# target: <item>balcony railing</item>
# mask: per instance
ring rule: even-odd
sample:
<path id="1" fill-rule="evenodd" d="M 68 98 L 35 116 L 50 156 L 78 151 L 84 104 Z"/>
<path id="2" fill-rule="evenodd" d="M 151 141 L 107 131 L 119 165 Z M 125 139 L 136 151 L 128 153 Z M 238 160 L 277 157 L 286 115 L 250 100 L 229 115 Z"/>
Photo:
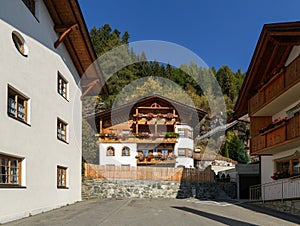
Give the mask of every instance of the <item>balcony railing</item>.
<path id="1" fill-rule="evenodd" d="M 175 164 L 175 159 L 176 157 L 172 155 L 168 156 L 150 156 L 152 157 L 146 156 L 138 156 L 136 157 L 137 161 L 137 165 L 146 165 L 163 164 Z"/>
<path id="2" fill-rule="evenodd" d="M 269 183 L 252 186 L 250 188 L 250 200 L 253 201 L 261 201 L 280 200 L 298 198 L 300 197 L 300 176 L 295 176 L 297 177 L 293 177 L 286 179 L 282 179 L 272 182 Z"/>
<path id="3" fill-rule="evenodd" d="M 279 145 L 283 145 L 294 141 L 298 139 L 300 136 L 300 115 L 298 114 L 292 118 L 281 124 L 263 133 L 256 136 L 252 137 L 251 142 L 251 153 L 262 152 L 260 151 L 268 150 L 275 147 Z"/>
<path id="4" fill-rule="evenodd" d="M 164 137 L 144 137 L 126 136 L 122 137 L 114 136 L 99 136 L 99 141 L 103 143 L 116 143 L 120 142 L 125 143 L 177 143 L 177 138 L 167 138 L 163 136 Z"/>
<path id="5" fill-rule="evenodd" d="M 294 85 L 298 83 L 300 80 L 299 71 L 297 71 L 297 67 L 299 67 L 300 63 L 300 57 L 297 58 L 297 59 L 286 68 L 286 70 L 283 70 L 270 79 L 264 86 L 260 87 L 256 94 L 249 101 L 249 115 L 253 115 L 285 92 Z"/>

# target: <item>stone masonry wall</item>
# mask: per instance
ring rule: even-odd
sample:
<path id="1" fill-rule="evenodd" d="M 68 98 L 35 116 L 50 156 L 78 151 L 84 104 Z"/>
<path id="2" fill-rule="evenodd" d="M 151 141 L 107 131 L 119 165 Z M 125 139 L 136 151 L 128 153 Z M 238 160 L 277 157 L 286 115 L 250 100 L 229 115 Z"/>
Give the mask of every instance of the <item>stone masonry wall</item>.
<path id="1" fill-rule="evenodd" d="M 229 198 L 217 183 L 201 182 L 189 182 L 167 181 L 156 181 L 134 180 L 118 180 L 98 179 L 84 178 L 82 185 L 82 199 L 87 199 L 98 198 L 102 199 L 111 198 L 187 198 L 191 197 L 207 199 L 229 199 Z"/>
<path id="2" fill-rule="evenodd" d="M 300 216 L 300 199 L 295 199 L 297 200 L 285 200 L 281 201 L 281 200 L 270 201 L 266 201 L 263 203 L 262 201 L 258 202 L 253 202 L 253 204 L 265 207 L 276 210 L 282 212 L 288 213 Z"/>

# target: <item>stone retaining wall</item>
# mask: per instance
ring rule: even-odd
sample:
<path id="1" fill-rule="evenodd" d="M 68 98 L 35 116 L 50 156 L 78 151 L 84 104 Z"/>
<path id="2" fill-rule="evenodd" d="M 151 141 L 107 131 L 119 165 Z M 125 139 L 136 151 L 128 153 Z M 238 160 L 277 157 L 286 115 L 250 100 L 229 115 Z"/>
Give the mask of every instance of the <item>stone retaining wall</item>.
<path id="1" fill-rule="evenodd" d="M 235 199 L 237 198 L 237 184 L 234 182 L 217 182 L 221 188 L 230 198 Z"/>
<path id="2" fill-rule="evenodd" d="M 82 198 L 84 199 L 101 198 L 99 199 L 114 198 L 189 198 L 189 197 L 213 199 L 229 199 L 229 198 L 217 183 L 201 182 L 189 182 L 167 181 L 156 181 L 134 180 L 112 180 L 96 178 L 84 178 L 82 185 Z"/>
<path id="3" fill-rule="evenodd" d="M 257 202 L 253 202 L 253 204 L 272 209 L 282 212 L 288 213 L 300 216 L 300 199 L 295 199 L 297 200 L 286 200 L 280 201 L 282 200 L 269 201 L 261 202 L 263 201 Z"/>

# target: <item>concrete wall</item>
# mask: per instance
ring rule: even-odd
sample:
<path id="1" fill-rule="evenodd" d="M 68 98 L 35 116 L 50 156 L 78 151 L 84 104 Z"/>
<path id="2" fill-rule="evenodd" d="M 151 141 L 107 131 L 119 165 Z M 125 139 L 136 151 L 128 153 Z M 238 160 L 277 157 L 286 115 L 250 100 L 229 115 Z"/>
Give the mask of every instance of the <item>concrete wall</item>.
<path id="1" fill-rule="evenodd" d="M 175 167 L 185 166 L 185 168 L 193 168 L 194 166 L 194 162 L 193 158 L 185 157 L 178 157 L 177 156 L 176 161 Z"/>
<path id="2" fill-rule="evenodd" d="M 0 201 L 6 204 L 0 210 L 0 223 L 38 213 L 81 200 L 81 110 L 80 91 L 78 86 L 79 76 L 63 44 L 56 49 L 52 46 L 58 37 L 53 28 L 53 23 L 43 2 L 38 0 L 38 21 L 21 1 L 2 0 L 0 10 L 0 25 L 1 43 L 0 62 L 1 66 L 0 87 L 0 122 L 1 128 L 0 153 L 23 158 L 22 185 L 26 188 L 0 188 Z M 7 115 L 7 92 L 8 84 L 30 98 L 29 111 L 29 126 Z M 29 50 L 28 57 L 22 56 L 15 47 L 11 36 L 14 31 L 18 32 L 25 40 Z M 57 76 L 58 70 L 69 83 L 69 97 L 67 101 L 57 93 Z M 68 123 L 68 144 L 57 139 L 57 116 Z M 67 189 L 57 189 L 57 165 L 67 167 Z"/>
<path id="3" fill-rule="evenodd" d="M 273 156 L 261 156 L 261 175 L 261 184 L 268 183 L 273 181 L 271 177 L 274 173 L 274 167 Z"/>
<path id="4" fill-rule="evenodd" d="M 137 156 L 137 144 L 135 143 L 100 143 L 99 148 L 99 164 L 102 165 L 114 165 L 118 166 L 125 165 L 136 166 L 137 164 L 135 156 Z M 106 153 L 107 148 L 111 146 L 115 149 L 115 156 L 107 156 Z M 130 156 L 122 156 L 122 148 L 126 146 L 130 148 Z"/>

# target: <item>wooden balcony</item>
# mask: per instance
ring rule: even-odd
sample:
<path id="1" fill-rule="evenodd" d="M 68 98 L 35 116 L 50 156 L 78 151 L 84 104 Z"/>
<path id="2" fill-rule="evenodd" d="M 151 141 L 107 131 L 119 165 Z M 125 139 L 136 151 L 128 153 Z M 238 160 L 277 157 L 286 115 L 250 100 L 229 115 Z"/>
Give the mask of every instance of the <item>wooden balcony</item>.
<path id="1" fill-rule="evenodd" d="M 175 138 L 156 137 L 142 138 L 138 138 L 133 136 L 129 136 L 129 137 L 120 138 L 114 137 L 99 137 L 99 142 L 104 143 L 177 143 L 177 139 Z"/>
<path id="2" fill-rule="evenodd" d="M 141 160 L 137 158 L 137 165 L 139 166 L 156 165 L 174 165 L 174 167 L 176 162 L 175 158 L 171 159 L 167 159 L 163 160 L 160 158 L 153 158 L 150 160 L 145 157 L 143 160 Z"/>
<path id="3" fill-rule="evenodd" d="M 269 154 L 274 154 L 286 149 L 294 148 L 300 145 L 300 115 L 298 114 L 292 118 L 281 124 L 261 134 L 252 137 L 251 142 L 251 154 L 256 154 L 260 153 Z"/>
<path id="4" fill-rule="evenodd" d="M 249 101 L 249 116 L 262 116 L 273 115 L 288 106 L 299 100 L 298 93 L 300 86 L 300 56 L 295 61 L 290 64 L 287 68 L 274 76 L 263 86 L 257 92 Z"/>

